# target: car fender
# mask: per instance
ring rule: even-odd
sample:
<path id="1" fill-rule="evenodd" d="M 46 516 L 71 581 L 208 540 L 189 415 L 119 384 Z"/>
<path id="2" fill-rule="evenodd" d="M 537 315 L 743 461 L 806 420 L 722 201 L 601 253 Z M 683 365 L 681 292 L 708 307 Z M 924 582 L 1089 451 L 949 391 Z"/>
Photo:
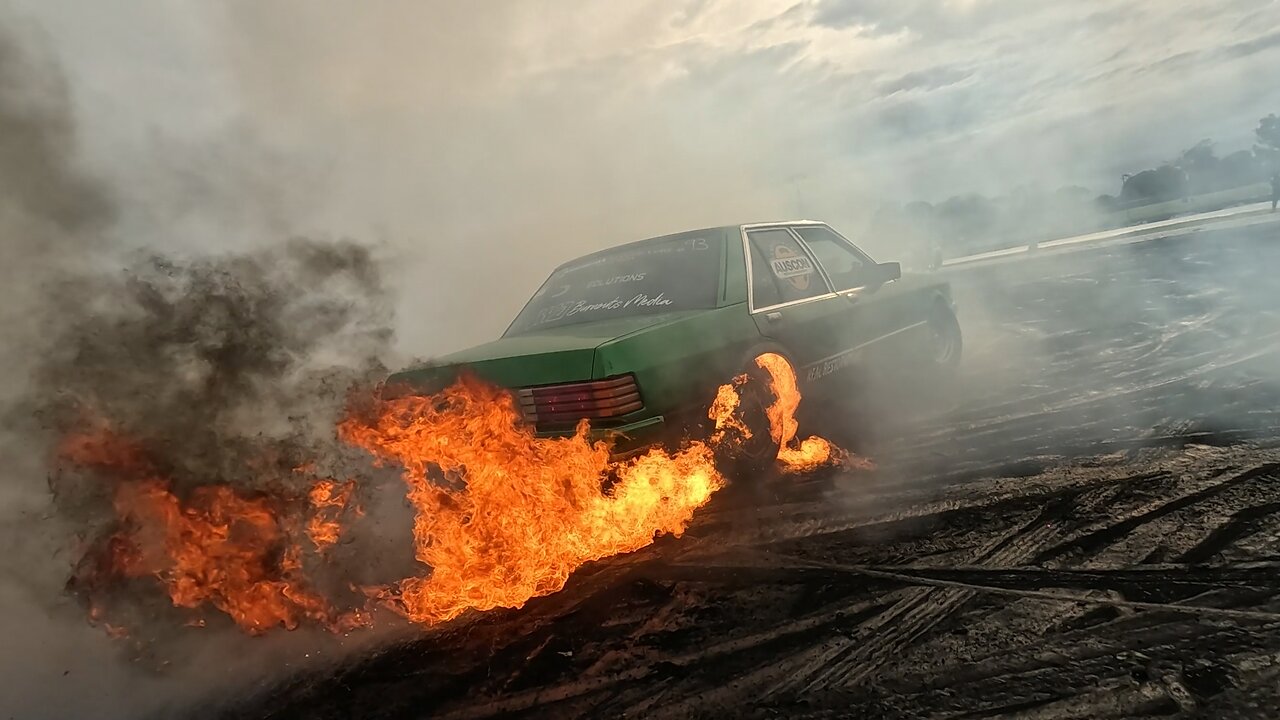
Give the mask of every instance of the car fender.
<path id="1" fill-rule="evenodd" d="M 775 340 L 763 339 L 761 341 L 752 345 L 742 356 L 738 365 L 744 371 L 756 368 L 755 359 L 764 353 L 775 353 L 785 358 L 799 376 L 800 371 L 793 359 L 792 354 L 783 346 Z"/>
<path id="2" fill-rule="evenodd" d="M 958 308 L 953 298 L 949 285 L 945 284 L 941 284 L 933 288 L 930 294 L 930 302 L 929 309 L 941 305 L 949 310 L 954 314 L 958 315 Z"/>

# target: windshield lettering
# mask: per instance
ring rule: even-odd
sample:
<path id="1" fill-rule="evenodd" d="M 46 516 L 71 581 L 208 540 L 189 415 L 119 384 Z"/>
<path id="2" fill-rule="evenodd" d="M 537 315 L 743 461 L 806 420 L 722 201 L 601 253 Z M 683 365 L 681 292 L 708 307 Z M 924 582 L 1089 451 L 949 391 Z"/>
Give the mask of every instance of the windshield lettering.
<path id="1" fill-rule="evenodd" d="M 587 289 L 591 288 L 626 283 L 643 281 L 645 277 L 646 273 L 642 272 L 633 274 L 617 276 L 604 280 L 592 280 L 587 283 Z"/>
<path id="2" fill-rule="evenodd" d="M 508 333 L 514 334 L 612 318 L 716 307 L 720 285 L 723 238 L 698 234 L 666 237 L 622 247 L 566 265 L 554 272 L 513 323 Z"/>

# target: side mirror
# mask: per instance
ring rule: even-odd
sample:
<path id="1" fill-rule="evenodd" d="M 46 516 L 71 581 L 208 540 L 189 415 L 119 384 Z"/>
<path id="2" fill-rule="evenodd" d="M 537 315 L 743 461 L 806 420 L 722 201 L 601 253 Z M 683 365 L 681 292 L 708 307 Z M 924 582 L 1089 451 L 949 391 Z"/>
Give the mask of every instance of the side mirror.
<path id="1" fill-rule="evenodd" d="M 901 278 L 901 264 L 898 262 L 885 262 L 876 264 L 876 276 L 878 284 L 883 284 Z"/>

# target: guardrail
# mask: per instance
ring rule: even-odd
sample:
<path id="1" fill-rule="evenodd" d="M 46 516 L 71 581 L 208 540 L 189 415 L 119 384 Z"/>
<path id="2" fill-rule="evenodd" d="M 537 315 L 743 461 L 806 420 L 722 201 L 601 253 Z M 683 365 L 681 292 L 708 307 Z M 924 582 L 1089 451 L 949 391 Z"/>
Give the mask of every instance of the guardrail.
<path id="1" fill-rule="evenodd" d="M 1153 222 L 1042 242 L 1014 246 L 1003 249 L 943 260 L 942 270 L 1024 255 L 1029 257 L 1048 251 L 1083 248 L 1120 242 L 1152 240 L 1223 225 L 1249 225 L 1271 222 L 1280 222 L 1280 212 L 1271 212 L 1271 202 L 1267 201 Z"/>
<path id="2" fill-rule="evenodd" d="M 1095 225 L 1098 229 L 1088 234 L 1101 233 L 1151 227 L 1150 223 L 1181 219 L 1193 215 L 1228 210 L 1269 199 L 1272 190 L 1268 181 L 1164 202 L 1128 207 L 1103 214 Z M 1046 240 L 1037 240 L 1029 236 L 1019 236 L 1000 239 L 985 238 L 989 243 L 981 243 L 990 249 L 971 255 L 984 255 L 989 252 L 998 252 L 1011 248 L 1021 248 L 1031 244 L 1045 245 Z"/>
<path id="3" fill-rule="evenodd" d="M 1173 215 L 1208 212 L 1226 208 L 1223 206 L 1245 204 L 1260 201 L 1271 196 L 1271 186 L 1267 181 L 1253 184 L 1159 203 L 1143 205 L 1124 209 L 1109 214 L 1110 217 L 1124 218 L 1117 223 L 1126 225 L 1165 219 Z"/>

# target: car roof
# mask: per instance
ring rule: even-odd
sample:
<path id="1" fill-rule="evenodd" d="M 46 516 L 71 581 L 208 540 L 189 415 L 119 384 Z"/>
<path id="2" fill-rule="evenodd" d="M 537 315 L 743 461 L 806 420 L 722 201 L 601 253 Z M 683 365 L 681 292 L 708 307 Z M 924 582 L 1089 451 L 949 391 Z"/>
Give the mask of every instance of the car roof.
<path id="1" fill-rule="evenodd" d="M 606 248 L 584 255 L 573 258 L 557 266 L 557 270 L 576 263 L 624 248 L 645 243 L 664 240 L 685 235 L 710 234 L 721 234 L 725 235 L 734 234 L 757 227 L 785 225 L 826 225 L 823 221 L 807 220 L 776 220 L 774 221 L 761 221 L 731 225 L 725 225 L 685 230 L 628 242 Z"/>

